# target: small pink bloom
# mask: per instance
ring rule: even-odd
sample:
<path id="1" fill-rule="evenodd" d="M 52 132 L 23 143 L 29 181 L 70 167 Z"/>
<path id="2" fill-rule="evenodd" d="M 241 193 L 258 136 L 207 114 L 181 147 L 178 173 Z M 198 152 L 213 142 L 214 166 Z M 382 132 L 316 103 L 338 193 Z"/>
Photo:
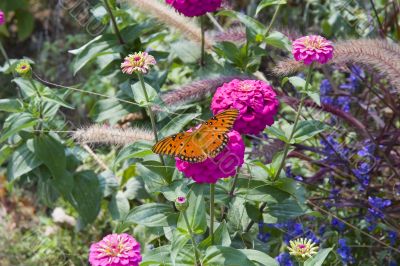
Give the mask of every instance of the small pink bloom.
<path id="1" fill-rule="evenodd" d="M 200 183 L 216 183 L 218 179 L 233 176 L 236 174 L 236 168 L 244 163 L 244 156 L 245 146 L 240 134 L 234 130 L 228 133 L 229 140 L 227 145 L 223 151 L 214 158 L 209 158 L 202 162 L 198 163 L 192 163 L 180 160 L 179 158 L 176 158 L 176 166 L 178 170 L 184 173 L 186 177 L 192 178 L 195 182 Z"/>
<path id="2" fill-rule="evenodd" d="M 319 62 L 320 64 L 324 64 L 331 60 L 333 56 L 334 49 L 332 43 L 328 40 L 321 36 L 315 35 L 311 35 L 309 36 L 305 36 L 298 39 L 293 42 L 292 48 L 292 52 L 294 57 L 296 61 L 301 61 L 305 63 L 303 64 L 309 65 L 314 62 Z"/>
<path id="3" fill-rule="evenodd" d="M 188 17 L 194 17 L 201 16 L 207 13 L 208 12 L 214 12 L 220 8 L 222 3 L 222 0 L 166 0 L 166 3 L 172 6 L 180 13 Z"/>
<path id="4" fill-rule="evenodd" d="M 3 11 L 1 9 L 0 12 L 0 25 L 3 25 L 5 22 L 5 15 Z"/>
<path id="5" fill-rule="evenodd" d="M 186 197 L 180 196 L 178 198 L 177 196 L 176 202 L 180 204 L 184 204 L 186 201 Z"/>
<path id="6" fill-rule="evenodd" d="M 135 72 L 140 72 L 144 74 L 147 74 L 151 66 L 156 64 L 156 61 L 154 57 L 150 55 L 146 52 L 140 52 L 132 54 L 131 54 L 124 58 L 124 62 L 121 64 L 122 72 L 126 74 L 131 74 Z"/>
<path id="7" fill-rule="evenodd" d="M 274 117 L 278 110 L 279 102 L 273 89 L 274 88 L 267 83 L 259 80 L 246 80 L 242 81 L 236 79 L 218 88 L 212 99 L 211 108 L 214 114 L 220 113 L 222 111 L 231 108 L 239 109 L 239 114 L 233 129 L 242 134 L 258 134 L 265 129 L 266 125 L 271 126 L 274 122 Z"/>
<path id="8" fill-rule="evenodd" d="M 140 252 L 140 244 L 133 237 L 128 234 L 124 233 L 125 234 L 111 234 L 106 236 L 99 242 L 92 244 L 90 248 L 89 259 L 90 264 L 93 266 L 138 266 L 142 259 Z"/>

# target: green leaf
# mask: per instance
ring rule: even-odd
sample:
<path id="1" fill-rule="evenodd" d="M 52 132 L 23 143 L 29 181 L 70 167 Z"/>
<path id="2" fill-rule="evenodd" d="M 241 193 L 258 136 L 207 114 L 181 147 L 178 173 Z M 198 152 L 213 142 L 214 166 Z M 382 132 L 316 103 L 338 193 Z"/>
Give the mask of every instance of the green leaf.
<path id="1" fill-rule="evenodd" d="M 18 149 L 13 152 L 9 162 L 7 172 L 8 180 L 12 181 L 21 176 L 31 171 L 41 165 L 43 163 L 34 155 L 36 154 L 29 150 L 27 142 L 26 144 L 21 145 Z M 32 142 L 32 140 L 28 140 L 28 142 Z"/>
<path id="2" fill-rule="evenodd" d="M 199 60 L 201 56 L 201 51 L 199 45 L 196 44 L 190 41 L 184 40 L 180 40 L 180 41 L 172 43 L 171 45 L 172 53 L 181 60 L 185 64 L 193 64 L 199 61 Z"/>
<path id="3" fill-rule="evenodd" d="M 230 10 L 224 10 L 219 12 L 218 12 L 217 16 L 218 15 L 226 16 L 234 18 L 238 20 L 246 26 L 246 27 L 254 32 L 263 36 L 266 31 L 266 27 L 261 23 L 255 19 L 242 13 Z"/>
<path id="4" fill-rule="evenodd" d="M 283 222 L 300 216 L 305 214 L 306 212 L 306 207 L 299 204 L 298 201 L 293 198 L 290 198 L 278 203 L 272 203 L 267 205 L 268 208 L 266 212 L 269 215 L 274 217 L 278 219 L 278 222 Z"/>
<path id="5" fill-rule="evenodd" d="M 253 221 L 257 222 L 262 220 L 262 214 L 259 209 L 254 205 L 249 202 L 246 202 L 245 205 L 246 210 L 247 214 Z"/>
<path id="6" fill-rule="evenodd" d="M 2 165 L 13 153 L 14 149 L 9 145 L 5 145 L 0 148 L 0 165 Z"/>
<path id="7" fill-rule="evenodd" d="M 64 146 L 57 140 L 52 137 L 48 135 L 41 135 L 35 137 L 33 142 L 36 156 L 45 164 L 55 178 L 60 179 L 65 175 L 66 169 L 66 159 Z"/>
<path id="8" fill-rule="evenodd" d="M 223 221 L 214 232 L 214 245 L 229 246 L 230 246 L 232 241 L 231 240 L 226 223 L 227 222 Z M 198 246 L 200 249 L 204 249 L 211 246 L 211 236 L 209 235 L 208 237 L 201 242 Z"/>
<path id="9" fill-rule="evenodd" d="M 131 84 L 131 88 L 134 96 L 135 102 L 136 102 L 141 106 L 147 106 L 149 103 L 154 102 L 158 95 L 157 92 L 152 86 L 147 83 L 145 83 L 145 86 L 148 97 L 148 102 L 145 96 L 144 91 L 143 89 L 140 81 L 139 81 L 132 85 Z"/>
<path id="10" fill-rule="evenodd" d="M 180 230 L 175 230 L 173 234 L 173 237 L 171 243 L 171 260 L 173 265 L 175 265 L 176 259 L 178 255 L 183 248 L 190 239 L 190 235 L 187 233 L 185 234 L 179 231 Z M 192 252 L 195 252 L 193 249 Z"/>
<path id="11" fill-rule="evenodd" d="M 315 120 L 307 120 L 305 121 L 300 121 L 297 126 L 295 132 L 293 136 L 295 143 L 300 143 L 309 139 L 322 132 L 327 128 L 325 124 L 319 121 Z"/>
<path id="12" fill-rule="evenodd" d="M 75 174 L 74 177 L 74 186 L 72 191 L 69 197 L 69 201 L 74 207 L 77 211 L 85 224 L 89 224 L 93 222 L 96 218 L 100 210 L 101 203 L 102 197 L 102 193 L 99 180 L 96 174 L 92 171 L 83 171 Z"/>
<path id="13" fill-rule="evenodd" d="M 246 255 L 249 260 L 250 258 L 250 260 L 258 263 L 265 266 L 279 266 L 279 264 L 275 259 L 268 255 L 260 251 L 251 249 L 239 249 L 239 251 L 240 251 Z"/>
<path id="14" fill-rule="evenodd" d="M 11 136 L 26 128 L 32 127 L 36 125 L 37 121 L 31 114 L 27 113 L 14 113 L 16 114 L 11 114 L 5 121 L 1 136 L 0 137 L 0 143 L 5 141 L 6 140 Z"/>
<path id="15" fill-rule="evenodd" d="M 307 91 L 306 94 L 319 106 L 321 106 L 320 97 L 320 93 L 316 91 Z"/>
<path id="16" fill-rule="evenodd" d="M 128 213 L 129 213 L 130 207 L 128 199 L 126 197 L 122 191 L 118 191 L 117 194 L 113 195 L 109 204 L 109 210 L 113 219 L 115 220 L 119 220 L 125 218 Z"/>
<path id="17" fill-rule="evenodd" d="M 108 54 L 112 54 L 119 51 L 114 47 L 117 47 L 118 43 L 114 36 L 108 35 L 103 35 L 100 37 L 95 39 L 82 47 L 78 49 L 69 51 L 71 53 L 76 55 L 72 64 L 74 75 L 86 65 L 98 57 L 104 55 Z"/>
<path id="18" fill-rule="evenodd" d="M 262 0 L 259 4 L 256 11 L 256 15 L 262 10 L 267 7 L 273 5 L 280 5 L 285 4 L 288 2 L 285 0 Z"/>
<path id="19" fill-rule="evenodd" d="M 282 86 L 288 81 L 297 89 L 300 91 L 304 91 L 306 83 L 306 82 L 307 81 L 300 77 L 295 76 L 293 77 L 285 77 L 282 81 Z"/>
<path id="20" fill-rule="evenodd" d="M 251 266 L 257 266 L 253 262 L 249 260 L 245 254 L 239 250 L 231 247 L 217 246 L 210 246 L 206 251 L 206 253 L 202 263 L 202 265 L 207 266 L 244 266 L 242 265 Z"/>
<path id="21" fill-rule="evenodd" d="M 36 92 L 31 83 L 28 79 L 26 79 L 19 77 L 12 80 L 14 81 L 21 90 L 22 93 L 24 97 L 27 97 L 36 96 Z M 41 86 L 41 85 L 34 81 L 38 88 Z"/>
<path id="22" fill-rule="evenodd" d="M 275 137 L 276 137 L 282 141 L 286 143 L 288 142 L 288 139 L 285 132 L 280 128 L 277 126 L 273 125 L 265 130 L 266 133 Z"/>
<path id="23" fill-rule="evenodd" d="M 290 197 L 290 194 L 280 189 L 275 187 L 271 184 L 268 184 L 263 181 L 255 180 L 251 180 L 240 178 L 238 181 L 238 189 L 236 193 L 237 196 L 250 200 L 272 203 L 277 203 L 281 202 Z"/>
<path id="24" fill-rule="evenodd" d="M 123 162 L 127 160 L 132 158 L 136 158 L 138 159 L 143 158 L 154 153 L 151 150 L 152 145 L 148 143 L 144 142 L 136 142 L 127 146 L 122 149 L 121 150 L 116 157 L 113 164 L 115 168 L 117 167 Z"/>
<path id="25" fill-rule="evenodd" d="M 190 207 L 186 210 L 186 214 L 188 219 L 189 225 L 195 234 L 201 234 L 205 232 L 207 228 L 206 211 L 205 206 L 206 206 L 203 193 L 204 193 L 204 186 L 198 185 L 199 186 L 194 186 L 188 197 L 188 203 Z M 187 227 L 182 214 L 181 214 L 178 221 L 178 228 L 183 230 L 188 231 Z"/>
<path id="26" fill-rule="evenodd" d="M 122 117 L 130 113 L 130 111 L 134 111 L 128 105 L 119 101 L 115 99 L 103 99 L 105 100 L 101 100 L 97 101 L 93 107 L 90 112 L 90 116 L 97 122 L 103 122 L 108 120 L 111 124 L 114 124 L 118 122 L 121 118 Z"/>
<path id="27" fill-rule="evenodd" d="M 171 253 L 171 249 L 169 245 L 165 245 L 146 252 L 143 256 L 142 263 L 141 261 L 140 266 L 169 266 L 171 265 L 171 261 L 170 257 Z"/>
<path id="28" fill-rule="evenodd" d="M 23 103 L 19 100 L 15 99 L 0 99 L 0 111 L 11 112 L 18 112 L 22 111 L 23 107 Z"/>
<path id="29" fill-rule="evenodd" d="M 161 131 L 163 135 L 164 136 L 168 136 L 180 131 L 189 123 L 193 121 L 194 121 L 194 119 L 198 117 L 202 114 L 200 113 L 188 113 L 190 114 L 185 114 L 179 115 L 173 118 L 167 125 L 163 127 Z"/>
<path id="30" fill-rule="evenodd" d="M 73 107 L 68 104 L 55 93 L 54 91 L 47 87 L 43 87 L 40 93 L 43 99 L 48 101 L 53 102 L 59 105 L 69 109 L 74 109 L 74 107 Z"/>
<path id="31" fill-rule="evenodd" d="M 173 208 L 171 205 L 156 203 L 151 203 L 147 204 L 141 205 L 132 209 L 127 216 L 125 220 L 132 223 L 143 225 L 148 227 L 171 226 L 176 224 L 178 216 L 178 213 L 175 213 Z"/>
<path id="32" fill-rule="evenodd" d="M 319 266 L 323 265 L 323 263 L 329 254 L 332 250 L 332 248 L 327 248 L 320 250 L 316 255 L 311 258 L 309 258 L 306 262 L 305 260 L 304 266 Z"/>
<path id="33" fill-rule="evenodd" d="M 35 23 L 33 15 L 28 10 L 24 10 L 18 9 L 15 14 L 17 21 L 18 33 L 17 31 L 18 39 L 19 41 L 23 41 L 27 39 L 31 34 L 34 28 Z"/>
<path id="34" fill-rule="evenodd" d="M 287 37 L 287 36 L 280 32 L 276 31 L 275 31 L 271 33 L 265 38 L 265 41 L 267 44 L 277 48 L 289 51 L 291 50 L 291 45 L 290 41 Z"/>

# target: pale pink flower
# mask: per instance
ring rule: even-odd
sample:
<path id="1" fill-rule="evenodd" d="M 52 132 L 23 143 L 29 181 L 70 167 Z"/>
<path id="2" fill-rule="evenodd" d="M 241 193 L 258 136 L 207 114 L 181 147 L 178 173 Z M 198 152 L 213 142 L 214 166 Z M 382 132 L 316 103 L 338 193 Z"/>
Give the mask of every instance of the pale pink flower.
<path id="1" fill-rule="evenodd" d="M 315 35 L 311 35 L 309 36 L 305 36 L 295 40 L 292 46 L 292 52 L 294 57 L 296 61 L 301 61 L 305 63 L 303 64 L 309 65 L 314 62 L 319 62 L 320 64 L 324 64 L 328 62 L 333 57 L 333 53 L 334 49 L 332 43 L 328 40 L 321 36 Z"/>
<path id="2" fill-rule="evenodd" d="M 146 52 L 136 52 L 138 53 L 131 54 L 124 58 L 124 62 L 121 64 L 122 72 L 126 74 L 131 74 L 135 72 L 139 72 L 145 74 L 147 74 L 151 66 L 156 64 L 156 61 L 154 57 L 150 55 Z"/>
<path id="3" fill-rule="evenodd" d="M 131 235 L 124 233 L 122 234 L 111 234 L 106 236 L 99 242 L 92 244 L 90 248 L 89 261 L 92 266 L 138 266 L 142 259 L 140 251 L 140 245 Z"/>

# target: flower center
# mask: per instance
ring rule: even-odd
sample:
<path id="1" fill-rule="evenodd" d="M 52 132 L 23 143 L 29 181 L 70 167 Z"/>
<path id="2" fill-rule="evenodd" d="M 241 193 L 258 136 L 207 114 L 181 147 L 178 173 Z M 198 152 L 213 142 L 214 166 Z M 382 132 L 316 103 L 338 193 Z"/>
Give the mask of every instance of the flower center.
<path id="1" fill-rule="evenodd" d="M 25 65 L 21 67 L 23 70 L 27 68 Z"/>
<path id="2" fill-rule="evenodd" d="M 300 244 L 299 243 L 298 248 L 303 249 L 307 247 L 303 244 Z"/>
<path id="3" fill-rule="evenodd" d="M 307 49 L 319 49 L 323 47 L 323 45 L 322 40 L 318 39 L 312 40 L 309 38 L 308 38 L 304 41 L 304 45 L 305 45 Z"/>
<path id="4" fill-rule="evenodd" d="M 134 58 L 134 62 L 135 60 L 136 62 L 141 60 L 141 57 L 139 56 L 135 56 Z"/>
<path id="5" fill-rule="evenodd" d="M 178 203 L 185 203 L 186 200 L 185 197 L 178 197 L 177 200 Z"/>
<path id="6" fill-rule="evenodd" d="M 253 90 L 253 86 L 249 84 L 243 83 L 239 86 L 241 92 L 242 91 L 249 91 Z"/>

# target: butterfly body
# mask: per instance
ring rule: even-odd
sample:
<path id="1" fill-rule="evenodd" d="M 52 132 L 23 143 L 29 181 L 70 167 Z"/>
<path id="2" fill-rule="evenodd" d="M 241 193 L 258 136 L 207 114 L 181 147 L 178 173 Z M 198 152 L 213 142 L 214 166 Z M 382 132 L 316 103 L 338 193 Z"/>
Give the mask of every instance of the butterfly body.
<path id="1" fill-rule="evenodd" d="M 235 121 L 238 115 L 238 110 L 234 109 L 229 109 L 216 115 L 210 119 L 204 122 L 191 131 L 185 132 L 181 132 L 165 138 L 155 144 L 152 149 L 155 153 L 177 157 L 184 161 L 195 163 L 204 161 L 208 158 L 214 158 L 225 148 L 228 143 L 229 138 L 227 134 L 233 127 Z"/>

